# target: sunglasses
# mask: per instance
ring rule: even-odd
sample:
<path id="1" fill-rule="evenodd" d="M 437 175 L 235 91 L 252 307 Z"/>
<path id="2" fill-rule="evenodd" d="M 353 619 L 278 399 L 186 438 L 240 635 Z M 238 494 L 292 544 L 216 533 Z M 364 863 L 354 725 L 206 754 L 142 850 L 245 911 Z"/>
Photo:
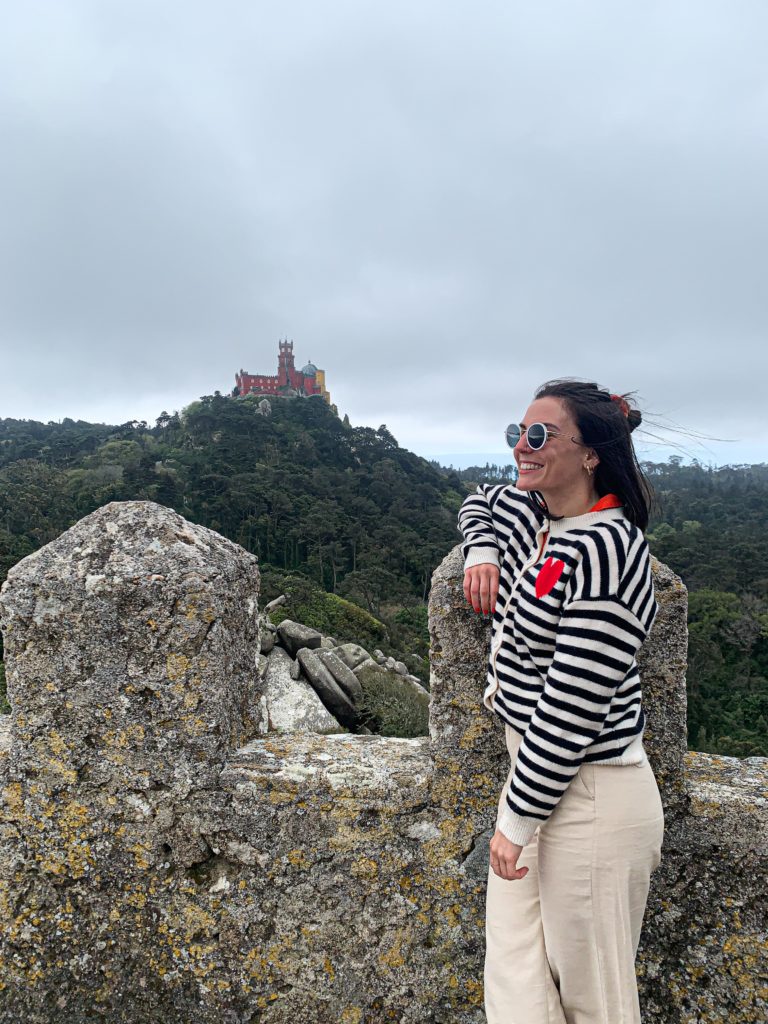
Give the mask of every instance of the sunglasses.
<path id="1" fill-rule="evenodd" d="M 539 450 L 543 448 L 549 437 L 562 436 L 560 431 L 549 430 L 545 424 L 537 422 L 531 424 L 525 429 L 519 424 L 511 424 L 506 428 L 505 435 L 507 443 L 510 447 L 514 448 L 520 440 L 523 434 L 526 434 L 528 448 L 535 450 Z"/>

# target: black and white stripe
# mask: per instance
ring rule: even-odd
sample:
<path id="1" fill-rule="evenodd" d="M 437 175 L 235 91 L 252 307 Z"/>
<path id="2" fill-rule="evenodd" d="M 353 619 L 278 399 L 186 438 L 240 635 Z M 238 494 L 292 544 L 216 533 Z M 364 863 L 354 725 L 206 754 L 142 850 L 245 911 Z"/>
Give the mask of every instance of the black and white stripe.
<path id="1" fill-rule="evenodd" d="M 538 826 L 547 820 L 583 762 L 618 764 L 635 763 L 642 758 L 641 742 L 645 721 L 636 655 L 657 614 L 647 543 L 641 531 L 628 521 L 619 507 L 550 522 L 532 508 L 525 495 L 512 485 L 482 485 L 462 503 L 459 518 L 466 567 L 492 561 L 500 567 L 499 595 L 492 622 L 492 641 L 484 703 L 522 736 L 515 769 L 498 826 L 511 841 L 525 846 Z M 549 592 L 536 597 L 536 579 L 543 564 L 549 557 L 563 562 L 562 574 Z M 544 550 L 536 557 L 544 531 L 550 530 Z"/>

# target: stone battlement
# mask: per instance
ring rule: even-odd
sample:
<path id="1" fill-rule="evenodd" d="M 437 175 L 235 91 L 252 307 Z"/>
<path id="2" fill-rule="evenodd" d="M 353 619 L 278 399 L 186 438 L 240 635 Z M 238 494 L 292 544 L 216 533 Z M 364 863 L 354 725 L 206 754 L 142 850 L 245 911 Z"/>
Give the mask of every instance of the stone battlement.
<path id="1" fill-rule="evenodd" d="M 0 595 L 11 715 L 0 717 L 0 1021 L 67 1024 L 84 1021 L 220 1024 L 483 1024 L 484 897 L 491 829 L 508 762 L 502 730 L 480 703 L 489 629 L 463 601 L 460 549 L 451 551 L 434 574 L 430 603 L 431 655 L 430 735 L 416 739 L 265 732 L 263 686 L 258 671 L 258 567 L 254 557 L 219 535 L 149 501 L 106 504 L 11 570 Z M 662 792 L 667 826 L 661 864 L 654 877 L 637 965 L 646 1024 L 758 1021 L 766 1017 L 765 888 L 768 758 L 736 760 L 685 751 L 686 591 L 676 576 L 657 562 L 653 567 L 660 610 L 640 663 L 648 721 L 645 744 Z"/>

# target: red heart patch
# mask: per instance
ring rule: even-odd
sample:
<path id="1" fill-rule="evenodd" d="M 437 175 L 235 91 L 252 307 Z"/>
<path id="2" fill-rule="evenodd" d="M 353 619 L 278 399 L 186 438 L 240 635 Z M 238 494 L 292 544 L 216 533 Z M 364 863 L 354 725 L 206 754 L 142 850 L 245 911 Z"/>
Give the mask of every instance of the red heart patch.
<path id="1" fill-rule="evenodd" d="M 549 594 L 558 581 L 564 568 L 564 562 L 557 559 L 553 559 L 551 555 L 543 564 L 536 578 L 535 592 L 538 599 Z"/>

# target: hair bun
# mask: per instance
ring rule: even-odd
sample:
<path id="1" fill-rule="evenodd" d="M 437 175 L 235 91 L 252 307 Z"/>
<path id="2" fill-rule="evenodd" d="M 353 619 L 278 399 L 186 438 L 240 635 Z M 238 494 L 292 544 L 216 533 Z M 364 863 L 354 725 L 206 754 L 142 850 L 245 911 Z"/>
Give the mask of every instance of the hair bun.
<path id="1" fill-rule="evenodd" d="M 638 409 L 630 409 L 627 415 L 627 420 L 630 432 L 632 432 L 642 421 L 642 415 Z"/>

